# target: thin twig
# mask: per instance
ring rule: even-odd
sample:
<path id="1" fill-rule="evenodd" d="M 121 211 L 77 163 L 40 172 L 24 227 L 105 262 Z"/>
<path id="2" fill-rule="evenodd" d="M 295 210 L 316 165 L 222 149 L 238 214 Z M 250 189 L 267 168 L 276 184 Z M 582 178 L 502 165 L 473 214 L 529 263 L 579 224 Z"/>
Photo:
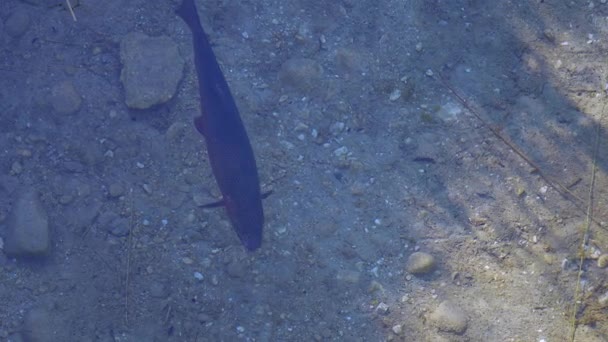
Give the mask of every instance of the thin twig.
<path id="1" fill-rule="evenodd" d="M 133 229 L 135 224 L 135 220 L 133 193 L 133 189 L 130 189 L 129 194 L 129 201 L 130 219 L 129 232 L 127 240 L 127 257 L 126 264 L 125 287 L 125 325 L 128 326 L 129 322 L 129 297 L 130 275 L 131 254 L 133 234 Z"/>
<path id="2" fill-rule="evenodd" d="M 575 342 L 575 334 L 577 325 L 576 322 L 576 316 L 579 306 L 580 295 L 581 289 L 580 285 L 583 271 L 583 265 L 585 258 L 585 247 L 588 241 L 590 228 L 593 216 L 593 201 L 594 187 L 596 178 L 597 156 L 599 151 L 600 133 L 601 122 L 602 117 L 601 116 L 596 128 L 596 136 L 593 154 L 593 160 L 591 174 L 591 182 L 588 197 L 587 213 L 586 214 L 585 227 L 582 235 L 580 248 L 581 250 L 578 268 L 574 299 L 574 303 L 571 315 L 571 332 L 570 341 Z M 604 104 L 601 115 L 603 115 L 606 104 Z"/>
<path id="3" fill-rule="evenodd" d="M 440 76 L 439 79 L 443 84 L 456 98 L 464 107 L 468 110 L 500 140 L 504 143 L 515 153 L 534 169 L 547 184 L 571 202 L 578 209 L 582 212 L 586 213 L 585 201 L 576 195 L 565 186 L 553 179 L 543 172 L 541 168 L 513 143 L 499 132 L 499 130 L 493 127 L 475 110 L 471 107 L 465 99 L 457 92 L 450 85 L 444 78 Z M 591 217 L 591 221 L 597 224 L 600 228 L 605 229 L 595 218 Z"/>
<path id="4" fill-rule="evenodd" d="M 73 10 L 70 0 L 66 0 L 66 4 L 68 9 L 70 12 L 72 17 L 75 22 L 77 21 L 77 19 Z"/>

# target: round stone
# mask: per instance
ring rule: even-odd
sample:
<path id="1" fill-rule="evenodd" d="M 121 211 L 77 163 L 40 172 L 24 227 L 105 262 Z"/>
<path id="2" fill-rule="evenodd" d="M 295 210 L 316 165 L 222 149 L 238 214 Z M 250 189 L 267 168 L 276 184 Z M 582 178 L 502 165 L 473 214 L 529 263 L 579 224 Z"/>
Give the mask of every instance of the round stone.
<path id="1" fill-rule="evenodd" d="M 430 316 L 431 321 L 440 331 L 456 333 L 457 334 L 462 334 L 467 329 L 468 321 L 465 313 L 455 304 L 450 301 L 443 301 Z"/>
<path id="2" fill-rule="evenodd" d="M 408 272 L 414 274 L 418 275 L 425 274 L 430 272 L 434 269 L 435 265 L 435 259 L 431 254 L 423 252 L 413 252 L 408 259 L 406 268 Z"/>

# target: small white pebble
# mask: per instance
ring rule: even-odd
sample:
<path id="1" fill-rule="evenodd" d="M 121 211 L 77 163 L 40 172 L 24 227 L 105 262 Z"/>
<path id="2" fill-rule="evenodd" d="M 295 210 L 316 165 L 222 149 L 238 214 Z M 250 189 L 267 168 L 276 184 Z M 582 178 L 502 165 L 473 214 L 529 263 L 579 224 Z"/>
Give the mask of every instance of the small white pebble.
<path id="1" fill-rule="evenodd" d="M 395 101 L 401 97 L 401 91 L 402 90 L 396 89 L 392 91 L 389 97 L 390 101 Z"/>
<path id="2" fill-rule="evenodd" d="M 142 186 L 142 187 L 147 194 L 151 194 L 152 193 L 152 189 L 150 185 L 146 183 L 145 182 Z"/>
<path id="3" fill-rule="evenodd" d="M 434 74 L 432 70 L 431 69 L 427 69 L 427 71 L 425 73 L 427 76 L 432 77 Z"/>
<path id="4" fill-rule="evenodd" d="M 143 163 L 139 162 L 137 162 L 136 165 L 138 168 L 143 169 L 145 167 Z"/>
<path id="5" fill-rule="evenodd" d="M 203 276 L 200 272 L 194 272 L 194 276 L 197 280 L 202 281 L 204 277 Z"/>
<path id="6" fill-rule="evenodd" d="M 340 157 L 345 156 L 348 154 L 348 148 L 344 146 L 343 146 L 334 150 L 333 153 L 336 157 Z"/>
<path id="7" fill-rule="evenodd" d="M 237 326 L 236 328 L 237 332 L 241 333 L 245 332 L 245 328 L 241 326 Z"/>

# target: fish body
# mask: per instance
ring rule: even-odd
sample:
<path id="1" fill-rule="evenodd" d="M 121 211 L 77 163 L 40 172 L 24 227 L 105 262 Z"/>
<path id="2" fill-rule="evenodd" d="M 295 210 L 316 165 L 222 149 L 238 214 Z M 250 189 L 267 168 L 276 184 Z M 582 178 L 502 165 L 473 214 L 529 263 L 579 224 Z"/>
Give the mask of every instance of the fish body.
<path id="1" fill-rule="evenodd" d="M 199 19 L 194 0 L 184 0 L 175 13 L 188 25 L 192 33 L 194 52 L 194 61 L 198 79 L 201 107 L 201 115 L 194 119 L 195 128 L 204 136 L 213 173 L 222 194 L 222 203 L 225 207 L 233 227 L 242 243 L 248 250 L 253 251 L 261 246 L 264 220 L 262 200 L 255 157 L 246 131 L 227 83 Z"/>

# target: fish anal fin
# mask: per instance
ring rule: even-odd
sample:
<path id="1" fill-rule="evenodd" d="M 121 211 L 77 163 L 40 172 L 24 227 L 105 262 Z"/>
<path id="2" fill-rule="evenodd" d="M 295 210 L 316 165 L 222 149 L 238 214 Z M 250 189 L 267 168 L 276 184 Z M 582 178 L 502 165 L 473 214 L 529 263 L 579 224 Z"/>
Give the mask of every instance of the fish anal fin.
<path id="1" fill-rule="evenodd" d="M 204 130 L 204 120 L 203 116 L 198 116 L 194 118 L 194 124 L 197 130 L 200 134 L 205 135 Z"/>
<path id="2" fill-rule="evenodd" d="M 221 207 L 225 205 L 225 203 L 224 199 L 220 199 L 222 200 L 217 201 L 202 205 L 198 206 L 201 208 L 214 208 Z"/>

